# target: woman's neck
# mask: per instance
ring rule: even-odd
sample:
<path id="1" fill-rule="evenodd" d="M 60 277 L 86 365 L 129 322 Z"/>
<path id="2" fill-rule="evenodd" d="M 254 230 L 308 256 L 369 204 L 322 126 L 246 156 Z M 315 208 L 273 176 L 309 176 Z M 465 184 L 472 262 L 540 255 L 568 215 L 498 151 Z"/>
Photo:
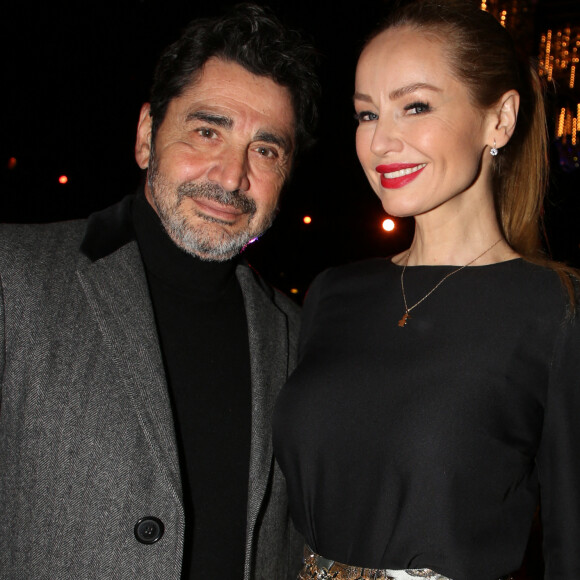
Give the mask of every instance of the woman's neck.
<path id="1" fill-rule="evenodd" d="M 443 220 L 441 215 L 436 216 L 427 214 L 415 217 L 415 234 L 410 248 L 393 259 L 395 263 L 413 265 L 452 265 L 463 266 L 473 261 L 473 265 L 484 265 L 505 261 L 519 256 L 505 240 L 495 215 L 495 210 L 490 211 L 480 206 L 477 213 L 467 216 L 463 214 L 447 215 Z"/>

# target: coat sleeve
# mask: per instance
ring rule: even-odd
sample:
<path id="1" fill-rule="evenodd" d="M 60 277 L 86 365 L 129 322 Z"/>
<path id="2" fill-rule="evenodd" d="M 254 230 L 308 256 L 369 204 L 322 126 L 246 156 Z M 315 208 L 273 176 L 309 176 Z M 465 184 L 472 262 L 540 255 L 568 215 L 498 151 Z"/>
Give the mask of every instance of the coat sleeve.
<path id="1" fill-rule="evenodd" d="M 1 415 L 2 403 L 2 390 L 4 371 L 6 354 L 5 335 L 5 311 L 3 287 L 2 278 L 0 273 L 0 413 Z"/>
<path id="2" fill-rule="evenodd" d="M 555 348 L 545 409 L 542 439 L 537 460 L 540 482 L 542 522 L 544 543 L 545 580 L 571 580 L 580 578 L 580 388 L 580 315 L 562 326 Z"/>

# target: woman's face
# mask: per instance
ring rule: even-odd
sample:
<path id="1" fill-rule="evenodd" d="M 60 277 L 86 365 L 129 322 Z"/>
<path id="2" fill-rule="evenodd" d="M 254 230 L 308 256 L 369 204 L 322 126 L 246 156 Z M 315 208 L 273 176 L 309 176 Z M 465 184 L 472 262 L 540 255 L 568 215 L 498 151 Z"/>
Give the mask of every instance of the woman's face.
<path id="1" fill-rule="evenodd" d="M 387 213 L 394 216 L 416 216 L 433 212 L 443 215 L 442 209 L 456 211 L 475 206 L 472 201 L 491 195 L 489 154 L 483 155 L 485 147 L 493 145 L 492 129 L 497 123 L 490 112 L 481 111 L 472 104 L 466 87 L 452 75 L 442 42 L 435 37 L 407 27 L 386 30 L 370 42 L 361 55 L 356 71 L 354 105 L 359 123 L 356 138 L 357 154 L 368 179 Z"/>

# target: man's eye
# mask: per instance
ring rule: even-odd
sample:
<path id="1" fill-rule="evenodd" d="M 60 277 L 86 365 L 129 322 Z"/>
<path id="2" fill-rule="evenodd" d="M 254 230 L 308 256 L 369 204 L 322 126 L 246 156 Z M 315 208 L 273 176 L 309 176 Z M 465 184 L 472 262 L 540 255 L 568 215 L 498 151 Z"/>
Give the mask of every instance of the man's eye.
<path id="1" fill-rule="evenodd" d="M 208 139 L 212 138 L 216 135 L 214 130 L 209 128 L 201 128 L 197 130 L 197 131 L 200 136 Z"/>
<path id="2" fill-rule="evenodd" d="M 356 121 L 360 122 L 359 123 L 375 121 L 378 119 L 378 115 L 375 113 L 367 111 L 363 111 L 359 113 L 355 113 L 354 117 Z"/>
<path id="3" fill-rule="evenodd" d="M 412 115 L 422 114 L 430 111 L 430 107 L 429 104 L 421 102 L 416 102 L 405 106 L 405 111 Z"/>
<path id="4" fill-rule="evenodd" d="M 261 156 L 269 158 L 274 158 L 278 157 L 278 155 L 277 151 L 271 148 L 263 146 L 259 146 L 256 150 Z"/>

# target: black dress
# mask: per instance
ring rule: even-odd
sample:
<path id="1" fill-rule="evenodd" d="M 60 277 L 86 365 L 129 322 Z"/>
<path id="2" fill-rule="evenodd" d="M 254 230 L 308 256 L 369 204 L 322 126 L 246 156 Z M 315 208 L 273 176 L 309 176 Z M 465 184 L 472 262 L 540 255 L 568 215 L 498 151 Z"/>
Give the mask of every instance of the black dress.
<path id="1" fill-rule="evenodd" d="M 541 490 L 547 580 L 580 580 L 580 318 L 567 315 L 568 297 L 556 273 L 519 259 L 492 265 L 466 268 L 449 279 L 413 311 L 405 328 L 397 326 L 404 310 L 400 284 L 401 267 L 381 258 L 324 271 L 314 282 L 305 303 L 299 364 L 279 396 L 274 417 L 274 450 L 288 482 L 291 515 L 312 550 L 335 561 L 373 568 L 429 568 L 454 580 L 494 580 L 519 568 Z M 424 296 L 453 266 L 415 266 L 405 270 L 405 289 L 409 306 Z"/>

